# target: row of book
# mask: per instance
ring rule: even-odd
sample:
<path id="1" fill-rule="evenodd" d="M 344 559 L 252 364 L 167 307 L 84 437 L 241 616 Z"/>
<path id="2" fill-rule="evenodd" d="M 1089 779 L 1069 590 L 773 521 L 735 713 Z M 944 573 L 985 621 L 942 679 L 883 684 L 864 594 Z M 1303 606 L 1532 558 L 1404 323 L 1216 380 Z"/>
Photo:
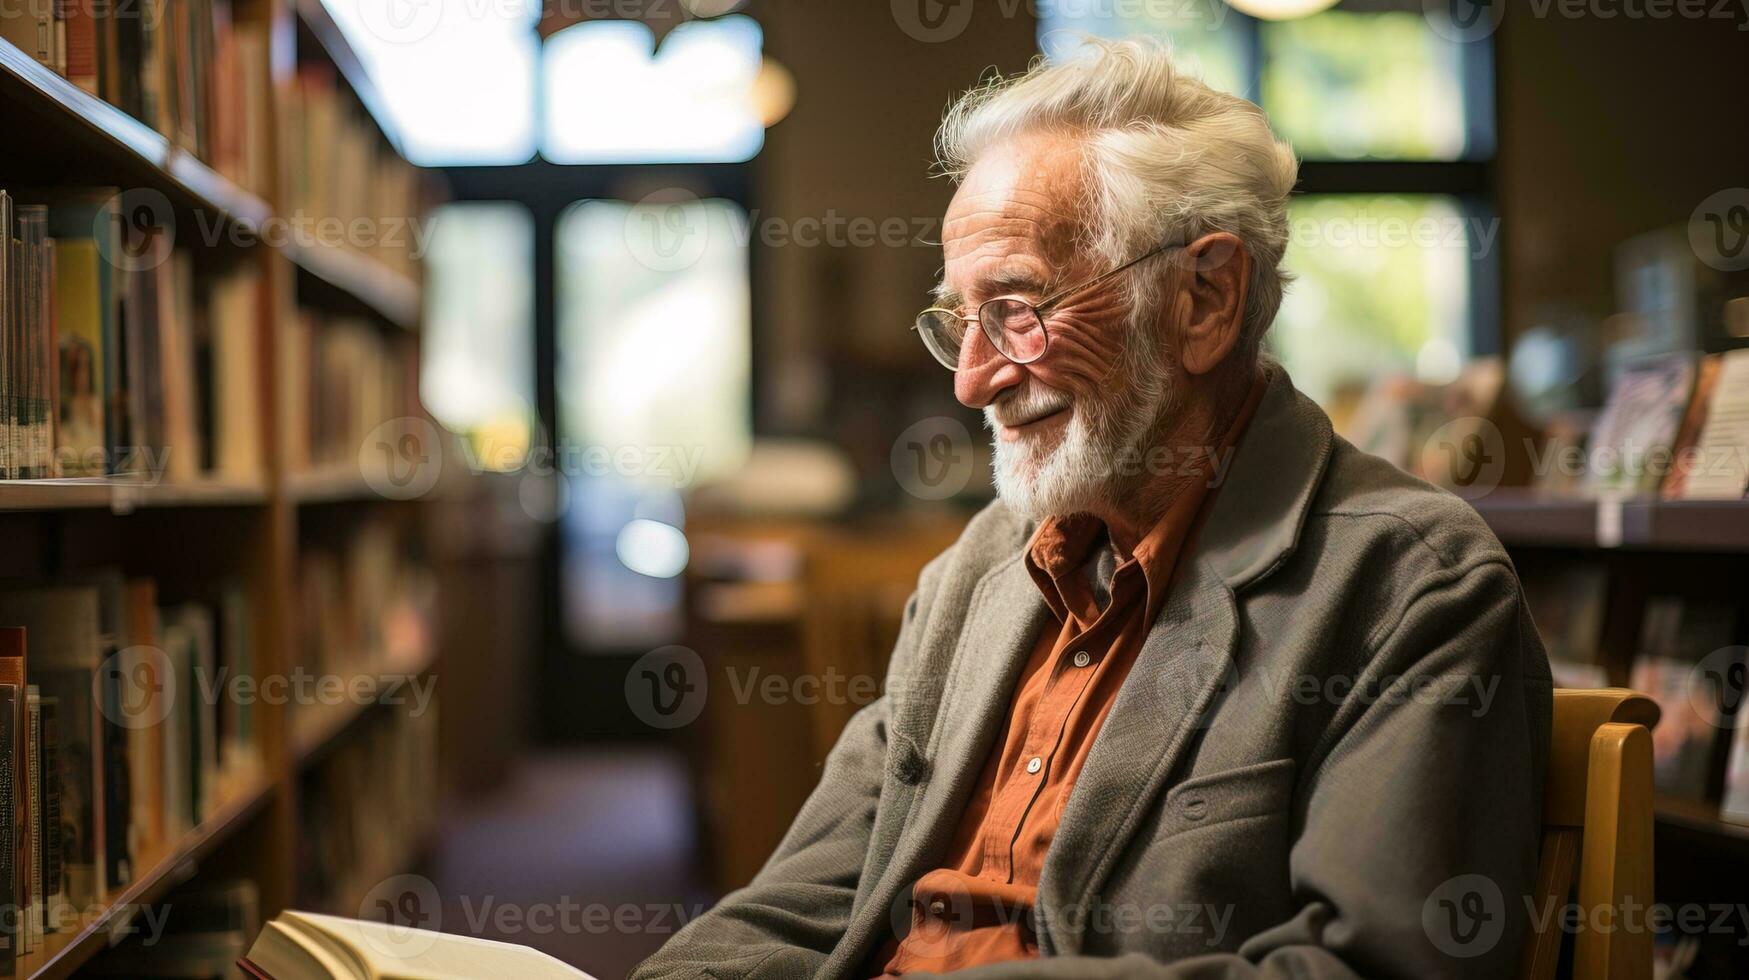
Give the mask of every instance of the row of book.
<path id="1" fill-rule="evenodd" d="M 1749 713 L 1740 704 L 1749 649 L 1741 645 L 1746 625 L 1740 603 L 1657 593 L 1646 596 L 1639 610 L 1639 631 L 1625 675 L 1603 659 L 1605 620 L 1611 605 L 1609 572 L 1603 563 L 1577 559 L 1525 570 L 1524 587 L 1558 687 L 1589 688 L 1623 684 L 1655 698 L 1663 712 L 1653 734 L 1655 787 L 1662 796 L 1720 805 L 1726 818 L 1749 823 Z"/>
<path id="2" fill-rule="evenodd" d="M 0 894 L 0 907 L 22 911 L 0 922 L 0 974 L 55 933 L 77 929 L 147 863 L 163 853 L 235 792 L 241 780 L 260 778 L 262 758 L 252 699 L 225 696 L 224 677 L 252 676 L 255 662 L 250 601 L 233 585 L 161 603 L 154 580 L 106 572 L 40 587 L 0 591 Z"/>
<path id="3" fill-rule="evenodd" d="M 267 21 L 236 18 L 230 0 L 139 0 L 111 3 L 22 0 L 0 6 L 0 36 L 83 90 L 127 112 L 240 185 L 262 195 L 269 193 L 268 129 L 272 115 L 269 31 Z"/>
<path id="4" fill-rule="evenodd" d="M 435 700 L 422 707 L 408 703 L 381 711 L 368 718 L 343 751 L 332 754 L 304 775 L 298 862 L 307 873 L 300 876 L 299 907 L 354 916 L 376 911 L 360 908 L 375 885 L 394 875 L 407 872 L 423 841 L 429 840 L 438 806 L 437 745 L 437 708 Z"/>
<path id="5" fill-rule="evenodd" d="M 315 675 L 348 678 L 360 676 L 403 677 L 420 672 L 429 662 L 435 583 L 424 561 L 410 552 L 392 520 L 382 513 L 356 516 L 337 539 L 330 542 L 307 542 L 300 550 L 297 584 L 299 634 L 294 666 Z M 322 727 L 324 705 L 317 704 L 293 714 L 292 725 L 299 738 Z M 405 686 L 396 686 L 398 694 L 407 695 Z"/>
<path id="6" fill-rule="evenodd" d="M 1343 433 L 1359 446 L 1419 476 L 1461 493 L 1523 484 L 1558 495 L 1661 497 L 1665 499 L 1741 499 L 1749 489 L 1749 347 L 1709 354 L 1687 351 L 1641 356 L 1623 364 L 1613 378 L 1601 410 L 1566 410 L 1533 429 L 1514 410 L 1503 363 L 1497 358 L 1476 359 L 1451 383 L 1433 386 L 1399 374 L 1377 379 L 1344 424 Z"/>
<path id="7" fill-rule="evenodd" d="M 124 195 L 114 188 L 0 192 L 0 296 L 0 478 L 21 479 L 129 474 L 156 479 L 187 480 L 208 476 L 258 482 L 262 473 L 259 365 L 261 278 L 253 263 L 241 262 L 226 268 L 198 268 L 190 251 L 175 247 L 163 226 L 129 226 L 124 220 Z"/>
<path id="8" fill-rule="evenodd" d="M 293 472 L 340 468 L 358 471 L 361 450 L 372 431 L 384 422 L 401 417 L 420 417 L 417 349 L 412 335 L 386 332 L 363 318 L 323 315 L 305 308 L 292 318 L 283 337 L 279 364 L 286 430 L 284 440 L 288 468 Z"/>
<path id="9" fill-rule="evenodd" d="M 282 95 L 283 124 L 279 129 L 283 172 L 287 176 L 281 201 L 286 214 L 303 219 L 305 227 L 346 228 L 339 241 L 322 240 L 321 244 L 339 245 L 370 256 L 404 275 L 414 276 L 420 229 L 415 221 L 425 212 L 427 190 L 417 170 L 390 147 L 355 98 L 337 82 L 333 66 L 323 61 L 300 64 L 294 83 Z"/>

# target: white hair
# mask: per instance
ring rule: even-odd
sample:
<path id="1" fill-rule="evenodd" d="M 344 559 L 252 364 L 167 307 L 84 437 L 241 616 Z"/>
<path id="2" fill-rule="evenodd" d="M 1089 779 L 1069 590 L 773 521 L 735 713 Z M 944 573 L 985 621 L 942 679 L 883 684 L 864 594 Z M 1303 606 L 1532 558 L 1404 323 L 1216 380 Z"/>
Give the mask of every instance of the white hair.
<path id="1" fill-rule="evenodd" d="M 1279 267 L 1287 241 L 1287 198 L 1297 179 L 1298 163 L 1289 145 L 1274 136 L 1261 109 L 1244 99 L 1212 89 L 1174 64 L 1165 43 L 1154 39 L 1114 41 L 1088 38 L 1064 61 L 1037 60 L 1024 75 L 992 78 L 961 96 L 948 110 L 936 138 L 940 170 L 958 182 L 985 151 L 1017 136 L 1041 131 L 1070 133 L 1083 142 L 1087 218 L 1083 244 L 1114 265 L 1156 245 L 1188 241 L 1222 230 L 1238 237 L 1250 254 L 1253 267 L 1239 348 L 1254 359 L 1278 309 L 1287 276 Z M 1151 305 L 1153 277 L 1128 276 L 1139 309 Z"/>

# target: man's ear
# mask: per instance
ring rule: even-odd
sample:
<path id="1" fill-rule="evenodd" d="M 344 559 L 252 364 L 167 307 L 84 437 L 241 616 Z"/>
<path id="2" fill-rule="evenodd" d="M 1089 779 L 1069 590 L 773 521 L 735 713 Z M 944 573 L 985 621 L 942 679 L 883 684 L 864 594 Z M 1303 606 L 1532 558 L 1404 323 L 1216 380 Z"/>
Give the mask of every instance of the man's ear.
<path id="1" fill-rule="evenodd" d="M 1186 246 L 1178 265 L 1188 309 L 1177 339 L 1180 362 L 1185 372 L 1202 376 L 1219 366 L 1237 343 L 1241 334 L 1250 281 L 1251 257 L 1241 241 L 1229 232 L 1215 232 L 1197 239 Z"/>

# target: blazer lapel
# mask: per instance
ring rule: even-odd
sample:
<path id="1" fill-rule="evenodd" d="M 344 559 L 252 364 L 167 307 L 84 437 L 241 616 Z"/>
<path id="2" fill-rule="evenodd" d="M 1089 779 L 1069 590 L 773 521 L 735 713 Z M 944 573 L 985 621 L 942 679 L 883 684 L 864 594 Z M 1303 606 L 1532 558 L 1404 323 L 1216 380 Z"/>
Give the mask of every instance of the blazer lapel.
<path id="1" fill-rule="evenodd" d="M 989 572 L 974 595 L 963 628 L 947 639 L 953 643 L 939 706 L 928 719 L 914 715 L 894 721 L 895 729 L 933 722 L 928 731 L 905 732 L 924 748 L 929 774 L 910 807 L 886 868 L 851 924 L 833 960 L 858 964 L 884 929 L 908 920 L 908 913 L 894 908 L 899 896 L 927 870 L 938 866 L 953 838 L 963 811 L 998 733 L 1002 730 L 1017 679 L 1049 610 L 1019 557 Z"/>
<path id="2" fill-rule="evenodd" d="M 1041 875 L 1035 912 L 1041 948 L 1051 954 L 1072 955 L 1082 948 L 1079 923 L 1143 818 L 1233 677 L 1238 629 L 1237 594 L 1278 566 L 1295 547 L 1335 444 L 1328 416 L 1293 387 L 1284 370 L 1276 368 L 1211 506 L 1184 577 L 1177 582 L 1102 727 L 1067 802 Z"/>
<path id="3" fill-rule="evenodd" d="M 1163 609 L 1097 737 L 1068 800 L 1041 875 L 1034 915 L 1041 948 L 1054 955 L 1073 955 L 1080 951 L 1081 929 L 1093 897 L 1169 777 L 1187 745 L 1231 677 L 1237 622 L 1232 594 L 1224 580 L 1204 561 L 1198 561 Z"/>

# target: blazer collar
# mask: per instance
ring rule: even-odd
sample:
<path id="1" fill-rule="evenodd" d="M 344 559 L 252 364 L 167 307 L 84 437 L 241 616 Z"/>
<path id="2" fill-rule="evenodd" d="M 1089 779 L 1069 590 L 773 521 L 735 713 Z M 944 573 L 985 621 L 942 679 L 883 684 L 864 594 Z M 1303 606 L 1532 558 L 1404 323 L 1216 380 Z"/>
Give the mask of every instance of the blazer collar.
<path id="1" fill-rule="evenodd" d="M 1334 447 L 1333 429 L 1327 414 L 1294 387 L 1284 368 L 1271 364 L 1268 387 L 1236 451 L 1200 533 L 1196 548 L 1197 555 L 1237 593 L 1279 565 L 1293 551 Z"/>

